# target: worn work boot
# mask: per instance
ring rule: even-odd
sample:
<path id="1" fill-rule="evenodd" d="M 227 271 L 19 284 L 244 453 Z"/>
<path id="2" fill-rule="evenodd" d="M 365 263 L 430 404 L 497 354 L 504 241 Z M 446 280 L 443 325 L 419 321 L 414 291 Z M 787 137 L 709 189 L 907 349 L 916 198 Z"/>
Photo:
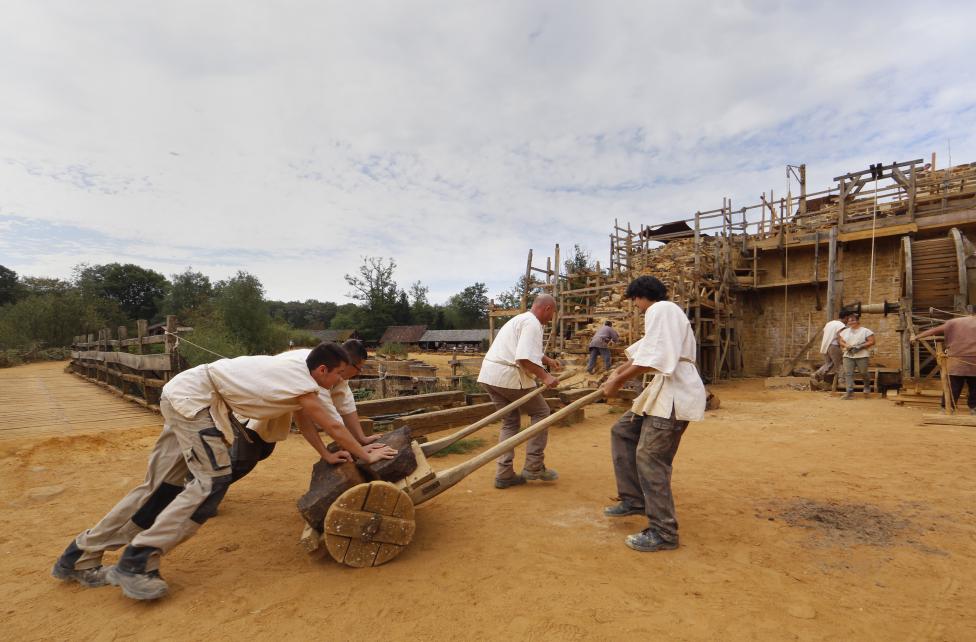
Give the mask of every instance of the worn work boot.
<path id="1" fill-rule="evenodd" d="M 510 478 L 496 478 L 494 484 L 496 489 L 505 489 L 514 486 L 521 485 L 526 483 L 526 478 L 521 475 L 516 475 Z"/>
<path id="2" fill-rule="evenodd" d="M 51 575 L 57 579 L 64 581 L 74 581 L 87 588 L 96 588 L 105 586 L 109 583 L 106 578 L 106 571 L 108 570 L 101 566 L 87 569 L 79 570 L 61 564 L 61 560 L 57 561 L 52 568 Z"/>
<path id="3" fill-rule="evenodd" d="M 614 517 L 620 517 L 624 516 L 644 514 L 645 510 L 643 507 L 639 507 L 633 506 L 624 501 L 620 501 L 619 503 L 604 508 L 603 513 L 605 516 Z"/>
<path id="4" fill-rule="evenodd" d="M 120 569 L 116 566 L 111 566 L 107 568 L 106 578 L 110 584 L 121 587 L 123 594 L 130 598 L 138 600 L 153 600 L 163 597 L 167 592 L 168 586 L 157 570 L 144 573 L 133 573 Z"/>
<path id="5" fill-rule="evenodd" d="M 678 543 L 677 539 L 673 542 L 663 539 L 655 532 L 648 527 L 639 533 L 627 536 L 624 543 L 631 549 L 642 552 L 653 552 L 663 550 L 673 550 L 678 548 Z"/>
<path id="6" fill-rule="evenodd" d="M 543 468 L 538 471 L 523 470 L 522 477 L 527 480 L 550 481 L 556 481 L 559 477 L 558 473 L 553 469 Z"/>
<path id="7" fill-rule="evenodd" d="M 851 400 L 854 398 L 852 392 L 847 392 L 840 398 L 843 400 Z"/>
<path id="8" fill-rule="evenodd" d="M 53 566 L 51 573 L 54 578 L 64 581 L 74 581 L 88 588 L 95 588 L 107 585 L 105 577 L 105 570 L 100 565 L 85 569 L 76 569 L 75 565 L 85 552 L 72 541 Z"/>

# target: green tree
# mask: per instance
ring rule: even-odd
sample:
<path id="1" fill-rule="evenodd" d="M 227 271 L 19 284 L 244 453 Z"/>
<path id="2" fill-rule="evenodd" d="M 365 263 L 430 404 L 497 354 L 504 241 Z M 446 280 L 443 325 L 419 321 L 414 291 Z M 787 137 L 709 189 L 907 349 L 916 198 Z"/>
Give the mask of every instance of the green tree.
<path id="1" fill-rule="evenodd" d="M 345 281 L 354 289 L 347 295 L 351 298 L 362 302 L 368 310 L 377 312 L 389 310 L 397 301 L 399 289 L 393 276 L 396 266 L 395 261 L 391 258 L 386 261 L 381 257 L 364 257 L 358 275 L 344 274 Z"/>
<path id="2" fill-rule="evenodd" d="M 114 301 L 106 300 L 93 302 L 84 298 L 76 289 L 67 291 L 30 295 L 0 309 L 0 349 L 24 348 L 39 344 L 52 347 L 70 345 L 75 335 L 94 333 L 105 327 L 115 327 L 125 322 L 125 315 Z"/>
<path id="3" fill-rule="evenodd" d="M 313 299 L 309 299 L 303 302 L 297 301 L 284 302 L 280 301 L 268 301 L 269 309 L 272 317 L 283 320 L 293 328 L 312 330 L 322 330 L 328 328 L 338 309 L 337 304 L 332 302 L 323 302 Z"/>
<path id="4" fill-rule="evenodd" d="M 445 312 L 450 324 L 459 329 L 466 329 L 487 327 L 487 313 L 488 303 L 487 288 L 485 284 L 479 282 L 465 288 L 461 292 L 450 297 Z"/>
<path id="5" fill-rule="evenodd" d="M 523 294 L 527 296 L 527 301 L 531 300 L 534 296 L 541 292 L 541 282 L 531 275 L 527 278 L 523 275 L 513 286 L 512 288 L 501 293 L 496 298 L 496 302 L 499 307 L 510 309 L 517 309 L 521 307 Z"/>
<path id="6" fill-rule="evenodd" d="M 160 306 L 169 286 L 168 282 L 162 274 L 133 264 L 112 263 L 92 266 L 83 264 L 75 267 L 75 281 L 84 296 L 109 299 L 117 302 L 125 314 L 132 319 L 152 319 L 158 316 Z"/>
<path id="7" fill-rule="evenodd" d="M 20 293 L 20 286 L 16 272 L 0 264 L 0 306 L 14 302 L 18 297 Z"/>
<path id="8" fill-rule="evenodd" d="M 186 319 L 190 317 L 208 303 L 213 295 L 213 287 L 209 277 L 188 267 L 184 272 L 171 275 L 171 286 L 165 297 L 162 307 L 164 313 L 177 315 L 180 319 Z"/>
<path id="9" fill-rule="evenodd" d="M 235 277 L 217 283 L 215 287 L 214 307 L 230 338 L 244 347 L 247 352 L 252 354 L 268 352 L 275 348 L 271 344 L 271 319 L 264 296 L 263 286 L 257 277 L 240 270 Z"/>

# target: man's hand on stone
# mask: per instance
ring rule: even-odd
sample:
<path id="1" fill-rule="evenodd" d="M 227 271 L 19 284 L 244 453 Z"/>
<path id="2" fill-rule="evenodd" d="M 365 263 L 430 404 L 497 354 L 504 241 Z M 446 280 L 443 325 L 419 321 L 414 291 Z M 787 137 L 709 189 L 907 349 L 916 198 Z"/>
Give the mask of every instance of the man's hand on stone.
<path id="1" fill-rule="evenodd" d="M 369 445 L 381 438 L 383 434 L 375 434 L 373 435 L 365 436 L 365 440 L 362 443 L 363 447 Z"/>
<path id="2" fill-rule="evenodd" d="M 398 451 L 387 445 L 381 445 L 380 448 L 376 448 L 367 452 L 367 456 L 365 460 L 367 464 L 372 464 L 384 459 L 393 459 L 396 455 Z"/>
<path id="3" fill-rule="evenodd" d="M 340 450 L 334 453 L 328 452 L 321 458 L 329 464 L 340 464 L 354 460 L 352 456 L 347 450 Z"/>

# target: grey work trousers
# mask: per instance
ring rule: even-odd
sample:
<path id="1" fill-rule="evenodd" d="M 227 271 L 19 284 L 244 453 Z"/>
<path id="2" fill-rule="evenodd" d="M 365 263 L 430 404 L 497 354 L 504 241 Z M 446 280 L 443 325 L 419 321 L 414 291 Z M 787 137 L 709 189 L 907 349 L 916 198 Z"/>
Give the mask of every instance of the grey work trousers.
<path id="1" fill-rule="evenodd" d="M 531 425 L 551 415 L 548 403 L 539 395 L 504 416 L 499 435 L 499 443 L 517 434 L 520 429 L 520 412 L 524 410 L 529 416 Z M 548 430 L 544 430 L 526 442 L 526 455 L 524 469 L 533 472 L 541 472 L 544 468 L 544 452 L 548 438 Z M 503 388 L 486 384 L 482 384 L 487 391 L 492 402 L 498 410 L 535 390 L 535 388 L 519 389 Z M 513 465 L 514 453 L 510 449 L 497 458 L 496 479 L 506 480 L 515 477 Z"/>
<path id="2" fill-rule="evenodd" d="M 859 372 L 863 380 L 863 392 L 871 392 L 871 381 L 868 367 L 869 357 L 864 357 L 854 358 L 844 356 L 844 365 L 846 384 L 846 390 L 849 394 L 853 392 L 855 369 Z"/>
<path id="3" fill-rule="evenodd" d="M 206 520 L 214 515 L 231 482 L 231 460 L 228 446 L 209 414 L 208 407 L 189 420 L 178 413 L 164 396 L 159 403 L 165 425 L 151 453 L 145 480 L 119 501 L 96 525 L 77 536 L 74 543 L 83 552 L 73 567 L 78 570 L 100 566 L 103 552 L 127 546 L 118 563 L 121 569 L 131 572 L 142 573 L 157 569 L 160 556 L 194 534 Z"/>
<path id="4" fill-rule="evenodd" d="M 839 345 L 830 345 L 827 352 L 824 356 L 824 363 L 815 373 L 815 377 L 820 380 L 823 380 L 827 374 L 833 374 L 837 377 L 839 382 L 844 379 L 843 352 Z"/>
<path id="5" fill-rule="evenodd" d="M 629 410 L 611 428 L 611 449 L 618 494 L 622 502 L 632 507 L 644 509 L 649 521 L 649 527 L 663 539 L 670 542 L 677 542 L 678 528 L 671 486 L 672 464 L 688 421 L 676 421 L 673 416 L 668 419 L 646 415 L 636 415 Z"/>
<path id="6" fill-rule="evenodd" d="M 612 360 L 612 356 L 610 348 L 589 347 L 589 358 L 586 370 L 589 373 L 594 373 L 596 366 L 598 357 L 602 357 L 605 370 L 610 370 Z"/>

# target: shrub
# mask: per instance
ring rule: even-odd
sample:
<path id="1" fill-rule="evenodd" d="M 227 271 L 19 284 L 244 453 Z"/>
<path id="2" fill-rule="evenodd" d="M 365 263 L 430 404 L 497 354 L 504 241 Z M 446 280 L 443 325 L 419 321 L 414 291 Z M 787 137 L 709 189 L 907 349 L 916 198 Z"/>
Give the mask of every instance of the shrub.
<path id="1" fill-rule="evenodd" d="M 387 357 L 406 358 L 409 356 L 407 346 L 396 342 L 390 342 L 382 345 L 376 351 L 378 355 L 382 355 Z"/>

